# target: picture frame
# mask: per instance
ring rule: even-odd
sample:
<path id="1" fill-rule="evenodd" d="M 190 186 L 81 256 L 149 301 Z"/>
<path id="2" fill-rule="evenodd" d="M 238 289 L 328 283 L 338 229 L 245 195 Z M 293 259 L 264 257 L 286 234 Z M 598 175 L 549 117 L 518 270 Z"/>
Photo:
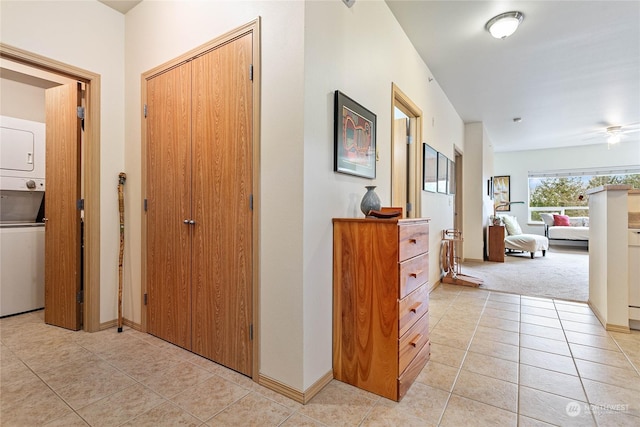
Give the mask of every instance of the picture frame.
<path id="1" fill-rule="evenodd" d="M 447 186 L 448 194 L 453 195 L 454 195 L 456 190 L 455 169 L 455 161 L 448 159 L 448 173 Z"/>
<path id="2" fill-rule="evenodd" d="M 430 192 L 437 192 L 437 170 L 438 152 L 433 148 L 426 143 L 423 143 L 423 190 Z"/>
<path id="3" fill-rule="evenodd" d="M 494 199 L 493 188 L 493 177 L 492 177 L 488 180 L 487 181 L 487 194 L 490 198 L 490 200 L 492 200 Z"/>
<path id="4" fill-rule="evenodd" d="M 442 153 L 438 152 L 437 190 L 438 193 L 447 193 L 447 185 L 448 163 L 448 158 Z"/>
<path id="5" fill-rule="evenodd" d="M 341 173 L 372 179 L 376 178 L 376 115 L 337 89 L 334 96 L 334 171 Z"/>
<path id="6" fill-rule="evenodd" d="M 496 212 L 503 212 L 510 211 L 510 205 L 503 206 L 497 207 L 502 203 L 506 202 L 510 202 L 510 176 L 493 176 L 493 201 Z"/>

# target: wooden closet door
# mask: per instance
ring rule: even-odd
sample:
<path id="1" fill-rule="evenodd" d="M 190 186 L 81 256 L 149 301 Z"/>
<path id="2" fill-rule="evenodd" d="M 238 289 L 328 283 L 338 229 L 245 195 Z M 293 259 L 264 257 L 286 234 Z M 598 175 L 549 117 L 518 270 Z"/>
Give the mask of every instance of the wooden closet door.
<path id="1" fill-rule="evenodd" d="M 77 116 L 77 108 L 80 104 L 79 88 L 74 84 L 56 86 L 45 91 L 46 121 L 46 138 L 45 249 L 45 323 L 73 330 L 81 329 L 81 310 L 78 295 L 80 291 L 81 277 L 80 211 L 77 206 L 77 201 L 81 198 L 80 187 L 80 121 Z"/>
<path id="2" fill-rule="evenodd" d="M 252 213 L 250 203 L 252 184 L 252 85 L 249 72 L 252 61 L 252 35 L 248 34 L 195 59 L 193 63 L 193 204 L 195 223 L 194 231 L 193 280 L 193 351 L 246 375 L 251 375 L 252 353 L 250 330 L 252 315 Z"/>
<path id="3" fill-rule="evenodd" d="M 187 349 L 191 349 L 191 291 L 190 287 L 191 255 L 191 203 L 191 63 L 186 63 L 147 80 L 147 101 L 148 111 L 146 120 L 147 132 L 147 291 L 148 296 L 147 315 L 148 332 Z"/>

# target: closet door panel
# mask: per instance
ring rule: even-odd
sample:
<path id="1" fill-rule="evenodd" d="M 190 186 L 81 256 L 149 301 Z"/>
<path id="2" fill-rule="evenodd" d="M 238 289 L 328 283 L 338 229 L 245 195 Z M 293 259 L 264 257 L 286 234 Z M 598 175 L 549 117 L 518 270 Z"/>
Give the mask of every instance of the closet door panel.
<path id="1" fill-rule="evenodd" d="M 191 217 L 191 63 L 186 63 L 147 80 L 147 92 L 148 114 L 146 119 L 147 133 L 147 289 L 148 296 L 147 317 L 148 332 L 187 349 L 191 349 L 191 291 L 190 287 L 191 257 L 191 245 L 190 234 L 193 226 L 188 223 Z"/>
<path id="2" fill-rule="evenodd" d="M 252 53 L 252 34 L 234 40 L 193 60 L 193 204 L 195 223 L 193 238 L 193 351 L 244 374 L 251 375 L 252 357 L 250 330 L 252 315 L 252 214 L 250 203 L 252 184 L 252 84 L 249 73 Z"/>
<path id="3" fill-rule="evenodd" d="M 81 225 L 80 212 L 77 207 L 77 201 L 81 198 L 80 169 L 80 122 L 77 116 L 77 107 L 80 103 L 79 88 L 74 84 L 68 84 L 47 89 L 45 93 L 46 119 L 46 186 L 45 202 L 46 206 L 45 237 L 45 308 L 44 317 L 45 323 L 73 330 L 79 330 L 81 326 L 81 306 L 77 297 L 81 287 Z"/>

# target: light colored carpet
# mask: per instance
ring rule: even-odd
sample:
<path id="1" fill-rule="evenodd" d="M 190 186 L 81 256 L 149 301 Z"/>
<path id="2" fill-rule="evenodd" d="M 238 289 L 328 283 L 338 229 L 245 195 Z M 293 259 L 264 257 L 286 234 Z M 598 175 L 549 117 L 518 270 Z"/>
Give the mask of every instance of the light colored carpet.
<path id="1" fill-rule="evenodd" d="M 556 247 L 552 246 L 546 253 L 546 257 L 542 257 L 541 252 L 537 252 L 534 259 L 530 259 L 530 253 L 513 253 L 505 255 L 505 263 L 487 262 L 464 262 L 461 266 L 461 273 L 480 278 L 484 280 L 484 284 L 481 289 L 500 291 L 532 296 L 561 299 L 584 302 L 588 301 L 589 290 L 588 253 L 587 248 Z"/>

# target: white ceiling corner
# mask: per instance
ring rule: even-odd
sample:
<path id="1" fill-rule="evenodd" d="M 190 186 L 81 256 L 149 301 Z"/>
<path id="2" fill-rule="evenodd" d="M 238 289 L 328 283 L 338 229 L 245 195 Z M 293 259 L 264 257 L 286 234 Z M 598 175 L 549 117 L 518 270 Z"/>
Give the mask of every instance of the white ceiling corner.
<path id="1" fill-rule="evenodd" d="M 98 0 L 98 1 L 115 10 L 123 14 L 125 14 L 143 0 Z"/>

